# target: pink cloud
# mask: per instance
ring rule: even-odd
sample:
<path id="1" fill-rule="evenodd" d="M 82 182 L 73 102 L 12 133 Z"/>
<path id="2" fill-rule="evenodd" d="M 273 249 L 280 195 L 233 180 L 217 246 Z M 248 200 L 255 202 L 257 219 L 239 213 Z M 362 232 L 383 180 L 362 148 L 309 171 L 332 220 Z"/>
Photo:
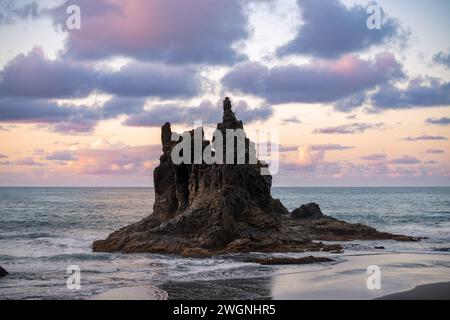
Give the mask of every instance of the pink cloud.
<path id="1" fill-rule="evenodd" d="M 179 62 L 203 62 L 226 63 L 232 62 L 239 58 L 235 51 L 231 47 L 233 43 L 248 36 L 247 19 L 243 9 L 243 2 L 238 0 L 184 0 L 181 5 L 179 1 L 171 0 L 103 0 L 98 1 L 80 0 L 64 3 L 52 13 L 56 23 L 63 26 L 67 16 L 65 10 L 68 4 L 81 6 L 82 20 L 81 30 L 68 31 L 67 52 L 69 56 L 85 59 L 97 59 L 115 56 L 128 56 L 148 60 L 161 60 Z"/>
<path id="2" fill-rule="evenodd" d="M 102 146 L 99 148 L 86 148 L 73 151 L 72 156 L 76 159 L 69 165 L 69 169 L 73 172 L 80 175 L 123 175 L 141 173 L 139 174 L 151 175 L 153 168 L 157 165 L 161 149 L 159 145 L 136 146 L 118 145 L 114 146 Z"/>

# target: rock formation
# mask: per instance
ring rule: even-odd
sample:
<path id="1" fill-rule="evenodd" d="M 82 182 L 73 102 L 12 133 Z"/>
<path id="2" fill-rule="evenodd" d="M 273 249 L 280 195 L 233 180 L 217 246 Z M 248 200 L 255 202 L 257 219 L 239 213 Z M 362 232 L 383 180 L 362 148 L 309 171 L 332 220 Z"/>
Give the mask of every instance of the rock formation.
<path id="1" fill-rule="evenodd" d="M 308 204 L 302 205 L 298 208 L 292 211 L 292 214 L 291 212 L 293 218 L 304 219 L 319 219 L 324 217 L 324 216 L 318 204 L 314 203 L 310 203 Z"/>
<path id="2" fill-rule="evenodd" d="M 0 266 L 0 277 L 4 277 L 4 276 L 8 275 L 8 273 L 4 268 Z"/>
<path id="3" fill-rule="evenodd" d="M 340 245 L 326 245 L 312 240 L 392 239 L 411 240 L 416 239 L 377 232 L 374 228 L 345 223 L 322 215 L 317 205 L 310 205 L 294 210 L 292 217 L 279 200 L 272 198 L 270 193 L 271 185 L 271 175 L 261 175 L 261 168 L 267 165 L 259 161 L 251 162 L 250 157 L 255 154 L 254 144 L 245 137 L 245 160 L 243 164 L 206 164 L 203 159 L 187 163 L 175 164 L 171 157 L 171 151 L 185 139 L 181 137 L 172 142 L 172 132 L 169 122 L 162 125 L 162 153 L 159 166 L 154 170 L 155 201 L 152 214 L 138 222 L 114 232 L 104 240 L 94 241 L 93 251 L 150 252 L 160 252 L 200 256 L 223 252 L 327 250 L 332 252 L 341 250 Z M 236 117 L 231 108 L 231 101 L 225 98 L 222 122 L 217 124 L 217 130 L 224 134 L 227 129 L 243 129 L 243 124 Z M 223 148 L 236 147 L 234 143 L 224 139 Z M 203 140 L 201 144 L 202 151 L 211 146 L 211 142 Z M 190 146 L 193 156 L 195 147 L 193 141 Z M 194 138 L 195 129 L 188 133 Z M 196 128 L 200 131 L 203 137 L 203 128 Z"/>

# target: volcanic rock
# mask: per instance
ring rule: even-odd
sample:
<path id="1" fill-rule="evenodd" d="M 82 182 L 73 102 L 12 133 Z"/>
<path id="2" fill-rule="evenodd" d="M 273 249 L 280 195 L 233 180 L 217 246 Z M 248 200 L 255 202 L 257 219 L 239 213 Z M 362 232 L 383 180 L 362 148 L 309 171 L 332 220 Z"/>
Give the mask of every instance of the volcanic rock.
<path id="1" fill-rule="evenodd" d="M 310 204 L 305 204 L 294 210 L 293 210 L 291 214 L 293 218 L 304 219 L 319 219 L 324 217 L 324 216 L 318 204 L 314 203 L 308 203 Z"/>
<path id="2" fill-rule="evenodd" d="M 93 243 L 93 250 L 104 252 L 156 252 L 200 256 L 205 256 L 218 253 L 258 251 L 262 252 L 313 251 L 342 251 L 341 245 L 327 245 L 314 240 L 392 239 L 396 237 L 409 238 L 377 232 L 374 228 L 350 224 L 328 217 L 323 217 L 317 205 L 300 206 L 299 219 L 291 219 L 288 211 L 278 199 L 273 199 L 270 192 L 272 180 L 271 175 L 262 175 L 260 170 L 268 166 L 256 159 L 255 145 L 245 136 L 245 160 L 239 163 L 235 151 L 234 164 L 228 164 L 218 161 L 208 165 L 204 159 L 195 158 L 195 136 L 199 134 L 202 138 L 200 145 L 202 151 L 212 150 L 211 145 L 216 146 L 217 141 L 208 141 L 204 139 L 203 128 L 197 128 L 181 136 L 172 132 L 170 124 L 166 123 L 161 127 L 162 153 L 159 166 L 154 169 L 155 201 L 152 214 L 136 223 L 113 232 L 104 240 L 98 240 Z M 223 155 L 232 147 L 236 151 L 237 145 L 236 141 L 226 141 L 226 130 L 243 130 L 243 123 L 236 118 L 229 98 L 224 98 L 222 122 L 217 124 L 217 131 L 223 134 Z M 172 154 L 187 137 L 193 138 L 190 145 L 191 161 L 176 163 L 172 160 Z M 212 156 L 221 149 L 215 147 Z M 188 158 L 188 154 L 183 150 L 182 155 Z M 301 219 L 305 216 L 315 219 Z"/>
<path id="3" fill-rule="evenodd" d="M 4 276 L 8 275 L 8 273 L 4 268 L 0 266 L 0 277 L 4 277 Z"/>
<path id="4" fill-rule="evenodd" d="M 332 262 L 335 260 L 328 258 L 324 257 L 320 257 L 308 256 L 307 257 L 299 258 L 275 258 L 261 259 L 257 259 L 249 260 L 249 262 L 252 262 L 257 263 L 263 265 L 299 265 L 310 264 L 328 262 Z"/>

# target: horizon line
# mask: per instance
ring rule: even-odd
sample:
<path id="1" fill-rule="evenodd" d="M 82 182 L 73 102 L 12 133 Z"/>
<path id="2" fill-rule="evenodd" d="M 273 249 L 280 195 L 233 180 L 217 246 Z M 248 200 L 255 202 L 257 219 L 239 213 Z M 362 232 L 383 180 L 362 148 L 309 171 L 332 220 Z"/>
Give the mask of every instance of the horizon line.
<path id="1" fill-rule="evenodd" d="M 403 185 L 395 185 L 363 186 L 326 186 L 328 185 L 320 186 L 299 186 L 279 185 L 275 185 L 271 188 L 449 188 L 450 185 L 412 185 L 407 186 Z M 143 188 L 154 188 L 154 186 L 88 186 L 84 185 L 78 186 L 68 186 L 60 185 L 54 186 L 48 185 L 38 186 L 32 185 L 28 186 L 0 185 L 0 188 Z"/>

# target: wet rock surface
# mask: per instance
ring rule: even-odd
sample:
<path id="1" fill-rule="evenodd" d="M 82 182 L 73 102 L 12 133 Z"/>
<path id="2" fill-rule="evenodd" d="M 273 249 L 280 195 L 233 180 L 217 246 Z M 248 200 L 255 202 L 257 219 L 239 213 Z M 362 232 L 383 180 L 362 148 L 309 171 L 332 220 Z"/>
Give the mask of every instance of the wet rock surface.
<path id="1" fill-rule="evenodd" d="M 297 265 L 312 264 L 316 263 L 333 262 L 334 260 L 325 257 L 321 257 L 307 256 L 308 257 L 298 258 L 277 258 L 257 259 L 249 260 L 249 262 L 260 263 L 258 264 L 265 265 Z"/>
<path id="2" fill-rule="evenodd" d="M 338 252 L 342 250 L 341 245 L 328 245 L 313 240 L 361 240 L 388 239 L 410 241 L 414 238 L 379 232 L 374 229 L 363 225 L 346 223 L 323 215 L 317 204 L 309 204 L 301 207 L 290 214 L 279 200 L 272 198 L 270 191 L 272 180 L 271 175 L 261 175 L 261 169 L 267 166 L 259 161 L 253 162 L 249 161 L 256 153 L 253 143 L 245 136 L 245 160 L 243 164 L 206 164 L 204 160 L 191 158 L 191 164 L 176 164 L 172 161 L 171 153 L 184 138 L 179 137 L 177 141 L 172 141 L 171 125 L 167 123 L 161 127 L 162 153 L 159 166 L 154 170 L 155 201 L 152 214 L 138 222 L 114 232 L 105 239 L 93 242 L 93 250 L 103 252 L 155 252 L 181 254 L 185 256 L 204 257 L 213 254 L 236 252 L 284 252 L 325 251 Z M 226 98 L 223 105 L 223 121 L 217 124 L 217 130 L 225 135 L 227 129 L 243 129 L 243 124 L 236 117 L 232 110 L 230 100 Z M 200 147 L 204 150 L 211 147 L 211 142 L 203 139 Z M 203 128 L 198 128 L 188 133 L 192 137 L 199 133 L 203 136 Z M 227 142 L 224 137 L 223 149 L 225 158 Z M 195 146 L 193 141 L 190 148 L 193 156 Z"/>

